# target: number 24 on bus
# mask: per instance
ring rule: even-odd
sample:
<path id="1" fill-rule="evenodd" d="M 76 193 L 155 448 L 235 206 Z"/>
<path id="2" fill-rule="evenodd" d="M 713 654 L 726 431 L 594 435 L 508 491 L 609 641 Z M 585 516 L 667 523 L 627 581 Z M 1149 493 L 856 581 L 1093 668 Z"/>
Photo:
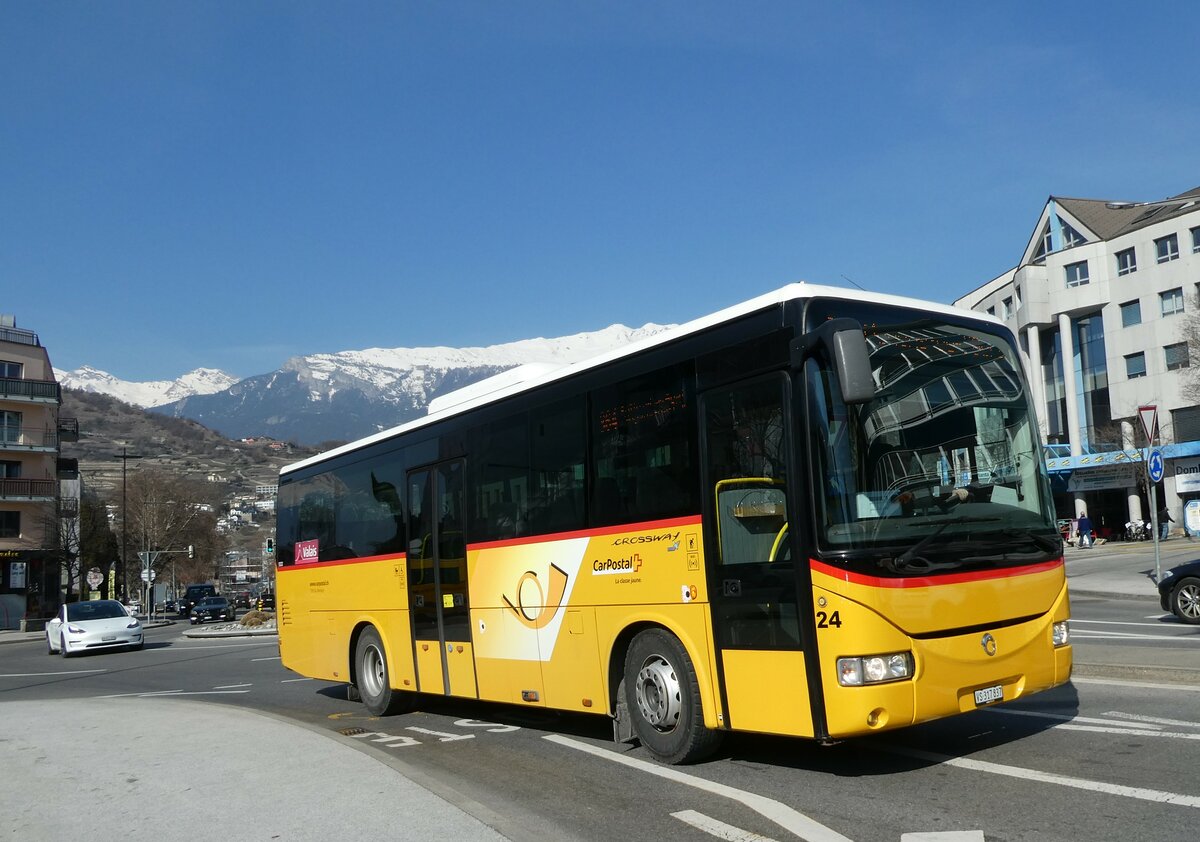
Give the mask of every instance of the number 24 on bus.
<path id="1" fill-rule="evenodd" d="M 610 716 L 616 740 L 638 742 L 664 762 L 690 762 L 707 756 L 729 730 L 791 735 L 826 741 L 878 732 L 1010 700 L 1062 684 L 1071 673 L 1066 576 L 1035 416 L 1012 333 L 994 318 L 908 299 L 796 284 L 582 362 L 554 369 L 523 367 L 434 400 L 426 417 L 286 467 L 280 474 L 277 589 L 283 665 L 305 676 L 347 683 L 373 715 L 409 711 L 426 693 Z"/>

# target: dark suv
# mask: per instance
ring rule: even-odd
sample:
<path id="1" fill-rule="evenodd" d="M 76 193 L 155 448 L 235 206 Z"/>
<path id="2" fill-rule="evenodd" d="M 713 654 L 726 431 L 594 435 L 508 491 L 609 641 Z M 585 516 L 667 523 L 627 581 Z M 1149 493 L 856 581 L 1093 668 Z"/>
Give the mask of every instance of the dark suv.
<path id="1" fill-rule="evenodd" d="M 198 602 L 206 597 L 216 595 L 216 591 L 215 586 L 208 584 L 193 584 L 186 587 L 185 593 L 180 599 L 177 605 L 179 617 L 190 617 L 191 610 Z"/>

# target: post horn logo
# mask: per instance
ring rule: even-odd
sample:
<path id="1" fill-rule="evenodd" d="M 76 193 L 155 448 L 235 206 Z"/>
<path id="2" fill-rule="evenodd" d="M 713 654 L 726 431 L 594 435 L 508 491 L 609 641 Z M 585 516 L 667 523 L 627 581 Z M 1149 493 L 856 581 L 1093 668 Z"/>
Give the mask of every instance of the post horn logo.
<path id="1" fill-rule="evenodd" d="M 536 573 L 532 571 L 526 571 L 518 580 L 516 590 L 516 603 L 506 595 L 502 595 L 503 600 L 516 618 L 520 622 L 529 629 L 538 630 L 547 626 L 558 612 L 565 593 L 568 577 L 567 573 L 552 563 L 548 571 L 549 585 L 548 593 L 544 591 Z"/>
<path id="2" fill-rule="evenodd" d="M 997 643 L 994 637 L 989 633 L 985 633 L 982 637 L 980 642 L 983 649 L 988 656 L 995 656 L 997 652 Z"/>

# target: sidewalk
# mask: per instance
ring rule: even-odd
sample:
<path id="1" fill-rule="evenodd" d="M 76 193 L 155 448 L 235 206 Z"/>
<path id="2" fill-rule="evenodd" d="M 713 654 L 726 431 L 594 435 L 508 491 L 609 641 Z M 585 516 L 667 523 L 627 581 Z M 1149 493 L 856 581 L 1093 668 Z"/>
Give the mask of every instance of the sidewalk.
<path id="1" fill-rule="evenodd" d="M 0 739 L 6 784 L 0 788 L 0 815 L 4 815 L 8 838 L 31 841 L 92 838 L 104 828 L 127 842 L 213 835 L 215 826 L 223 828 L 219 835 L 242 840 L 328 840 L 346 837 L 406 840 L 453 839 L 468 842 L 506 838 L 476 818 L 335 733 L 245 709 L 176 698 L 101 698 L 5 702 L 0 708 Z"/>

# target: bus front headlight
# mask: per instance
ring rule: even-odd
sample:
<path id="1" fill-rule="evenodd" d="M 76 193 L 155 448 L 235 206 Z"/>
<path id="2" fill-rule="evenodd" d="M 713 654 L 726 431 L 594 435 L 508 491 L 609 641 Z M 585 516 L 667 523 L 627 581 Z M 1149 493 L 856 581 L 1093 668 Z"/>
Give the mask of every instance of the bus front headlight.
<path id="1" fill-rule="evenodd" d="M 838 679 L 841 686 L 858 686 L 902 680 L 911 678 L 913 673 L 913 657 L 910 651 L 869 656 L 838 658 L 837 663 Z"/>
<path id="2" fill-rule="evenodd" d="M 1052 632 L 1052 639 L 1054 647 L 1061 647 L 1069 644 L 1070 636 L 1067 621 L 1053 623 Z"/>

